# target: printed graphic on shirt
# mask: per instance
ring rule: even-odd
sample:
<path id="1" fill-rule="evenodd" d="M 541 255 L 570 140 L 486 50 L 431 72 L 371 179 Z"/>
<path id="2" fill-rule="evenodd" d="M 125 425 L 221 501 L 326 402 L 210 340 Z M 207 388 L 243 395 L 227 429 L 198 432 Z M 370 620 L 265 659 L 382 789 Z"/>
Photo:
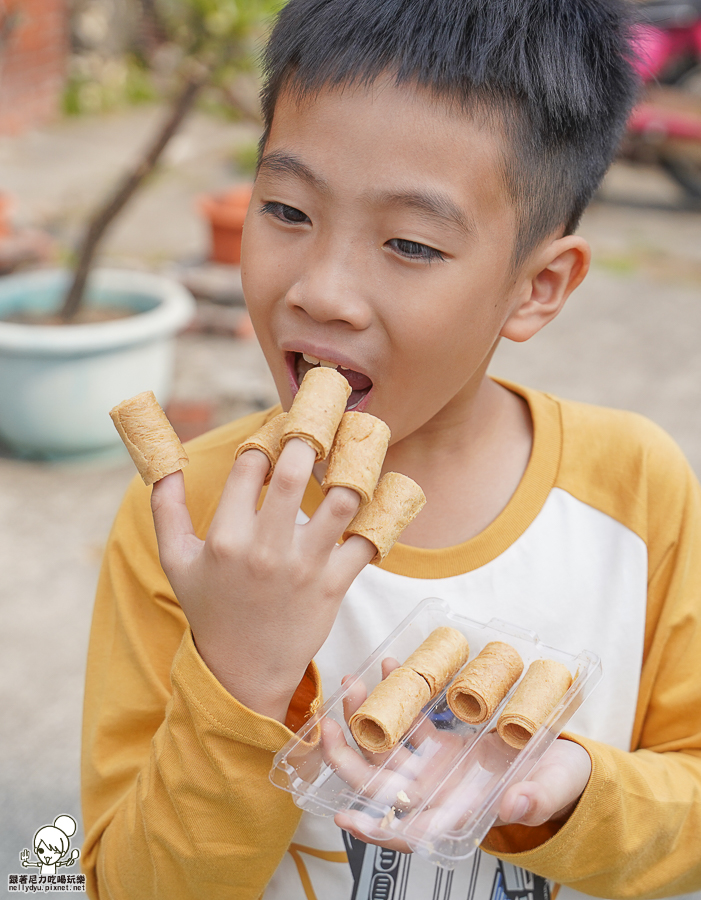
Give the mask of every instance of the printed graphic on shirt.
<path id="1" fill-rule="evenodd" d="M 80 856 L 80 850 L 75 848 L 70 852 L 70 839 L 76 832 L 77 824 L 71 815 L 62 814 L 55 819 L 52 825 L 44 825 L 36 831 L 33 841 L 33 848 L 37 859 L 31 860 L 30 850 L 25 848 L 18 854 L 22 868 L 39 868 L 39 874 L 14 873 L 8 874 L 8 892 L 20 893 L 85 892 L 85 877 L 82 873 L 68 874 L 56 873 L 59 868 L 73 866 Z"/>
<path id="2" fill-rule="evenodd" d="M 426 884 L 425 878 L 418 881 L 410 878 L 411 867 L 416 861 L 414 856 L 374 845 L 366 844 L 343 832 L 343 838 L 353 879 L 353 888 L 349 900 L 468 900 L 551 900 L 551 886 L 544 878 L 479 852 L 452 871 L 433 866 L 432 884 Z"/>

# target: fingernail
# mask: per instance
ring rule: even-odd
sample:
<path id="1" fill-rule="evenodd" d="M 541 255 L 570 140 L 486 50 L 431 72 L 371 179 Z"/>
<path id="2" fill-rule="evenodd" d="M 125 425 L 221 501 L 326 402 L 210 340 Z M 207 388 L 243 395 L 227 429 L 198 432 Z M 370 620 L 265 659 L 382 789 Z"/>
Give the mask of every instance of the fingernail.
<path id="1" fill-rule="evenodd" d="M 519 797 L 514 805 L 511 818 L 512 823 L 518 821 L 524 817 L 527 813 L 529 808 L 529 802 L 527 797 L 521 795 Z"/>

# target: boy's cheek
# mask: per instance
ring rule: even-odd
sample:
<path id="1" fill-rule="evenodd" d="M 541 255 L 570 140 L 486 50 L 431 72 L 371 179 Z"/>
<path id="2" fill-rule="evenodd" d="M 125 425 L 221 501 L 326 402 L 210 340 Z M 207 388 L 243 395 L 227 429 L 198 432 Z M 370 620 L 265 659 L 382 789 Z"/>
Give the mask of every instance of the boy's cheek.
<path id="1" fill-rule="evenodd" d="M 241 247 L 241 274 L 245 295 L 247 288 L 247 284 L 254 273 L 258 249 L 258 231 L 256 219 L 258 217 L 250 210 L 253 205 L 253 200 L 250 207 L 244 224 Z"/>
<path id="2" fill-rule="evenodd" d="M 292 263 L 289 250 L 284 241 L 257 215 L 249 212 L 244 229 L 241 250 L 241 273 L 243 289 L 249 311 L 253 312 L 252 306 L 272 303 L 285 296 L 292 274 Z"/>

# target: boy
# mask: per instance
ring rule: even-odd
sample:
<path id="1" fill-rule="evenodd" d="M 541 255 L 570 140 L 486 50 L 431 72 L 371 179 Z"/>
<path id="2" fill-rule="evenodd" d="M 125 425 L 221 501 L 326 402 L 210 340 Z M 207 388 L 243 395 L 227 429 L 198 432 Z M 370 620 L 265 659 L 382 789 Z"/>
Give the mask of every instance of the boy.
<path id="1" fill-rule="evenodd" d="M 251 317 L 286 410 L 307 368 L 322 363 L 339 367 L 354 389 L 348 405 L 387 420 L 393 435 L 385 466 L 416 479 L 429 502 L 381 567 L 366 566 L 374 550 L 361 536 L 336 544 L 358 507 L 355 493 L 336 487 L 322 500 L 313 451 L 298 440 L 287 444 L 257 513 L 268 463 L 258 451 L 246 452 L 231 468 L 236 446 L 279 410 L 247 417 L 193 442 L 186 476 L 170 475 L 149 492 L 134 483 L 115 523 L 101 576 L 88 661 L 84 745 L 85 865 L 93 897 L 352 898 L 546 897 L 558 882 L 563 896 L 660 896 L 701 891 L 701 709 L 699 608 L 701 516 L 698 485 L 671 440 L 637 416 L 585 407 L 487 378 L 486 369 L 500 337 L 523 342 L 552 320 L 589 268 L 588 244 L 572 231 L 614 152 L 634 94 L 623 9 L 612 0 L 294 0 L 283 10 L 268 47 L 261 160 L 244 236 L 243 281 Z M 537 630 L 544 642 L 569 650 L 592 649 L 602 657 L 605 678 L 531 779 L 509 789 L 484 849 L 449 875 L 389 844 L 379 848 L 299 810 L 267 780 L 273 755 L 330 692 L 424 596 L 448 598 L 475 619 L 497 617 Z"/>

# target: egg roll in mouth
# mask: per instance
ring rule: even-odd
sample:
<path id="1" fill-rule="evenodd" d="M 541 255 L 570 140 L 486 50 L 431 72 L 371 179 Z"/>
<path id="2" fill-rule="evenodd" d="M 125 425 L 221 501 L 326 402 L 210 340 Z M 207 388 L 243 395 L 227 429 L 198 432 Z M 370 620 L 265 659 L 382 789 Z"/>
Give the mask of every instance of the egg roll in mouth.
<path id="1" fill-rule="evenodd" d="M 280 439 L 281 450 L 291 438 L 301 439 L 315 449 L 317 461 L 325 460 L 330 450 L 339 425 L 344 414 L 345 406 L 351 389 L 346 379 L 333 368 L 322 368 L 316 367 L 307 372 L 287 414 Z"/>
<path id="2" fill-rule="evenodd" d="M 346 378 L 351 388 L 351 392 L 346 404 L 346 411 L 361 410 L 364 406 L 373 386 L 372 380 L 365 374 L 343 366 L 334 361 L 322 360 L 301 352 L 292 352 L 287 354 L 287 361 L 293 377 L 295 389 L 298 390 L 307 372 L 314 368 L 321 367 L 333 368 Z"/>

